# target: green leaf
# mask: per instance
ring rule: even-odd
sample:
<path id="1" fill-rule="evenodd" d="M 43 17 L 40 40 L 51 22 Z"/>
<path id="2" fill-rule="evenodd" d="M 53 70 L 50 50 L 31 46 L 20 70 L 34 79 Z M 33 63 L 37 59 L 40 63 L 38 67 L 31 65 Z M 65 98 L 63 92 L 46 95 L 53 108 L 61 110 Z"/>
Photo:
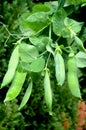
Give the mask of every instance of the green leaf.
<path id="1" fill-rule="evenodd" d="M 29 10 L 28 12 L 24 13 L 20 16 L 18 20 L 20 26 L 22 23 L 23 22 L 27 19 L 30 14 Z"/>
<path id="2" fill-rule="evenodd" d="M 86 53 L 82 52 L 80 52 L 76 54 L 76 57 L 77 67 L 82 68 L 86 67 Z"/>
<path id="3" fill-rule="evenodd" d="M 19 110 L 23 108 L 28 101 L 30 97 L 32 90 L 32 82 L 31 80 L 26 90 L 25 94 L 19 107 Z"/>
<path id="4" fill-rule="evenodd" d="M 38 51 L 36 47 L 35 46 L 24 43 L 22 43 L 21 45 L 20 43 L 19 50 L 19 55 L 22 62 L 30 63 L 31 62 L 36 59 L 39 54 L 38 55 Z"/>
<path id="5" fill-rule="evenodd" d="M 40 37 L 33 36 L 29 37 L 30 42 L 38 48 L 38 50 L 43 52 L 46 48 L 46 46 L 49 42 L 50 45 L 52 41 L 50 41 L 52 40 L 48 38 L 50 37 L 46 37 L 42 36 Z"/>
<path id="6" fill-rule="evenodd" d="M 50 10 L 49 14 L 52 14 L 57 11 L 58 5 L 58 1 L 51 1 L 53 2 L 49 1 L 51 2 L 46 2 L 43 4 L 47 6 L 51 9 Z"/>
<path id="7" fill-rule="evenodd" d="M 30 64 L 31 71 L 34 72 L 39 72 L 43 70 L 45 64 L 45 60 L 41 57 L 40 57 L 36 59 Z"/>
<path id="8" fill-rule="evenodd" d="M 28 18 L 27 18 L 22 22 L 20 26 L 21 30 L 21 31 L 24 35 L 29 36 L 33 34 L 35 34 L 40 31 L 47 27 L 49 25 L 50 21 L 47 13 L 45 12 L 37 12 L 35 13 L 34 13 L 28 16 Z"/>
<path id="9" fill-rule="evenodd" d="M 31 71 L 30 64 L 31 63 L 23 62 L 21 64 L 21 69 L 22 67 L 24 71 Z"/>
<path id="10" fill-rule="evenodd" d="M 74 42 L 77 46 L 79 49 L 80 50 L 84 52 L 86 52 L 86 48 L 85 50 L 83 43 L 80 38 L 79 39 L 76 35 L 74 38 L 75 42 Z"/>
<path id="11" fill-rule="evenodd" d="M 58 2 L 57 1 L 54 1 L 50 2 L 46 2 L 42 4 L 41 2 L 41 4 L 37 4 L 33 6 L 32 11 L 33 13 L 38 12 L 45 12 L 50 15 L 56 11 L 58 6 Z"/>
<path id="12" fill-rule="evenodd" d="M 86 2 L 86 0 L 66 0 L 66 4 L 67 6 L 72 5 L 78 5 Z"/>
<path id="13" fill-rule="evenodd" d="M 26 71 L 37 72 L 39 72 L 43 70 L 45 63 L 45 62 L 44 58 L 40 57 L 36 59 L 30 63 L 22 62 L 22 64 L 21 64 L 23 69 Z"/>
<path id="14" fill-rule="evenodd" d="M 31 12 L 28 12 L 24 13 L 20 16 L 18 20 L 19 24 L 19 28 L 22 33 L 24 36 L 29 36 L 27 35 L 33 34 L 33 31 L 28 31 L 31 29 L 28 29 L 26 25 L 24 25 L 25 22 L 28 17 L 29 17 L 30 13 Z"/>
<path id="15" fill-rule="evenodd" d="M 78 22 L 74 20 L 67 17 L 64 19 L 64 23 L 66 27 L 65 29 L 68 31 L 70 31 L 70 35 L 74 35 L 79 32 L 80 32 L 81 28 L 83 24 L 83 22 Z M 63 34 L 61 35 L 64 35 L 64 31 Z"/>
<path id="16" fill-rule="evenodd" d="M 64 29 L 64 20 L 66 16 L 66 12 L 62 9 L 59 10 L 54 14 L 52 22 L 53 22 L 53 29 L 54 33 L 58 36 L 61 36 Z"/>
<path id="17" fill-rule="evenodd" d="M 53 29 L 54 33 L 58 36 L 61 36 L 65 38 L 68 38 L 73 36 L 77 34 L 76 33 L 80 32 L 81 28 L 83 24 L 83 22 L 78 22 L 74 20 L 67 17 L 66 18 L 66 14 L 64 10 L 63 9 L 59 9 L 61 10 L 58 10 L 56 14 L 54 14 L 53 21 Z"/>
<path id="18" fill-rule="evenodd" d="M 51 53 L 52 53 L 53 57 L 54 56 L 54 52 L 51 46 L 48 44 L 46 47 L 47 51 Z"/>
<path id="19" fill-rule="evenodd" d="M 43 4 L 37 4 L 33 6 L 32 11 L 35 12 L 49 12 L 50 10 L 49 6 L 47 6 Z"/>

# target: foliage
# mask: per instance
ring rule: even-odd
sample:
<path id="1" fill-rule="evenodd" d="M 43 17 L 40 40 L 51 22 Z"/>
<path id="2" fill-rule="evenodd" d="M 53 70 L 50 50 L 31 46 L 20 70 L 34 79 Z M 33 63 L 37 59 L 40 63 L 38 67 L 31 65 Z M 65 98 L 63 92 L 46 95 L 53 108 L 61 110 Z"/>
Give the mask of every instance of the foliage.
<path id="1" fill-rule="evenodd" d="M 9 130 L 9 129 L 13 130 L 18 129 L 22 130 L 22 127 L 24 130 L 25 126 L 24 118 L 20 112 L 18 112 L 16 108 L 18 108 L 18 105 L 16 105 L 16 101 L 12 102 L 11 104 L 9 103 L 8 102 L 5 106 L 3 103 L 0 103 L 0 129 L 3 130 Z M 20 124 L 21 122 L 21 126 Z"/>
<path id="2" fill-rule="evenodd" d="M 80 9 L 79 6 L 83 6 L 86 1 L 78 1 L 62 0 L 51 2 L 47 2 L 36 4 L 27 1 L 23 2 L 20 0 L 14 0 L 11 4 L 4 1 L 4 23 L 0 21 L 1 30 L 0 28 L 1 35 L 0 33 L 1 45 L 1 51 L 3 58 L 1 61 L 3 68 L 1 71 L 1 79 L 3 76 L 3 69 L 5 73 L 7 68 L 7 64 L 9 64 L 8 66 L 8 70 L 5 75 L 2 82 L 1 87 L 5 90 L 4 86 L 9 87 L 4 100 L 5 104 L 8 101 L 12 100 L 18 96 L 18 101 L 19 99 L 18 105 L 20 104 L 19 110 L 24 107 L 21 111 L 26 118 L 27 128 L 34 129 L 55 129 L 53 130 L 62 129 L 75 129 L 77 123 L 76 121 L 75 112 L 77 108 L 77 103 L 79 98 L 83 97 L 83 92 L 81 84 L 81 78 L 86 76 L 83 71 L 86 66 L 86 54 L 85 43 L 86 39 L 85 37 L 86 33 L 86 29 L 84 25 L 84 21 L 79 21 L 72 15 Z M 13 58 L 13 54 L 16 48 L 18 48 L 17 54 L 16 53 Z M 8 63 L 5 62 L 7 58 L 7 62 L 11 54 L 11 57 Z M 5 56 L 5 52 L 9 52 L 9 55 Z M 18 56 L 17 59 L 17 63 L 15 64 L 16 55 Z M 12 74 L 11 79 L 7 74 L 8 72 L 8 75 Z M 12 18 L 10 16 L 12 12 Z M 25 103 L 29 102 L 29 105 Z M 13 127 L 16 127 L 15 123 Z M 41 120 L 39 121 L 38 116 Z M 10 78 L 8 82 L 8 77 Z M 47 121 L 47 126 L 45 125 Z M 11 104 L 12 102 L 8 103 Z"/>

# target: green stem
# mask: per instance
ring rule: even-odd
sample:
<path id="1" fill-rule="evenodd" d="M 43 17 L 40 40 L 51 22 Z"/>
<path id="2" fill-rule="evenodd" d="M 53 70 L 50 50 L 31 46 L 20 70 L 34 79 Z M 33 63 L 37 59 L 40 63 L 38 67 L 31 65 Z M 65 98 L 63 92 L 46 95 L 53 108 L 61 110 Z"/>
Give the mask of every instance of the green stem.
<path id="1" fill-rule="evenodd" d="M 49 30 L 49 39 L 51 39 L 51 25 L 50 23 Z"/>
<path id="2" fill-rule="evenodd" d="M 44 68 L 47 68 L 50 57 L 51 53 L 49 53 L 46 63 L 46 67 Z"/>

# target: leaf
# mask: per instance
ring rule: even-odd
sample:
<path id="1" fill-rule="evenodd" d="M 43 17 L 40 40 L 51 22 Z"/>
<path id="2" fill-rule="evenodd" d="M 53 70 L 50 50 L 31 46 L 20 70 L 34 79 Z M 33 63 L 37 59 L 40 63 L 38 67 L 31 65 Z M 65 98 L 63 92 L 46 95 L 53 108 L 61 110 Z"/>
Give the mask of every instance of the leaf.
<path id="1" fill-rule="evenodd" d="M 33 34 L 33 31 L 28 31 L 31 29 L 28 29 L 26 25 L 24 25 L 27 18 L 29 17 L 30 13 L 31 12 L 27 12 L 25 13 L 24 13 L 20 16 L 18 20 L 19 24 L 19 28 L 21 32 L 22 32 L 24 36 L 27 36 Z"/>
<path id="2" fill-rule="evenodd" d="M 76 36 L 74 37 L 75 43 L 79 49 L 80 50 L 86 52 L 86 48 L 85 50 L 83 43 L 80 38 L 79 38 Z"/>
<path id="3" fill-rule="evenodd" d="M 56 14 L 54 14 L 53 21 L 53 29 L 54 33 L 58 36 L 61 36 L 65 38 L 68 38 L 72 36 L 76 35 L 76 33 L 78 33 L 80 31 L 83 24 L 83 22 L 81 22 L 81 23 L 67 17 L 66 18 L 66 14 L 64 10 L 63 9 L 59 9 L 61 10 L 58 10 Z"/>
<path id="4" fill-rule="evenodd" d="M 49 2 L 45 2 L 44 5 L 48 6 L 50 9 L 49 15 L 50 14 L 52 14 L 57 11 L 58 5 L 58 1 L 53 1 L 51 2 L 50 0 Z"/>
<path id="5" fill-rule="evenodd" d="M 38 51 L 36 47 L 35 46 L 24 43 L 22 43 L 21 45 L 20 43 L 19 50 L 19 55 L 23 63 L 24 62 L 29 63 L 33 61 L 35 59 L 36 59 L 39 54 L 38 55 Z"/>
<path id="6" fill-rule="evenodd" d="M 22 64 L 21 64 L 23 69 L 26 71 L 37 72 L 39 72 L 43 70 L 45 63 L 45 62 L 44 58 L 40 57 L 36 59 L 30 63 L 22 62 Z"/>
<path id="7" fill-rule="evenodd" d="M 80 31 L 83 24 L 83 22 L 78 22 L 74 20 L 67 17 L 64 19 L 64 24 L 65 24 L 67 31 L 68 29 L 73 36 L 74 34 L 75 33 L 81 32 Z"/>
<path id="8" fill-rule="evenodd" d="M 33 36 L 29 37 L 30 42 L 38 48 L 38 50 L 44 52 L 42 51 L 46 49 L 46 45 L 49 43 L 50 45 L 52 41 L 53 40 L 49 39 L 49 37 L 42 36 L 40 37 Z"/>
<path id="9" fill-rule="evenodd" d="M 66 0 L 66 4 L 67 6 L 72 5 L 78 5 L 86 2 L 86 0 Z"/>
<path id="10" fill-rule="evenodd" d="M 31 71 L 30 64 L 31 63 L 23 62 L 21 64 L 21 68 L 25 71 Z"/>
<path id="11" fill-rule="evenodd" d="M 80 52 L 76 54 L 76 59 L 77 67 L 82 68 L 86 67 L 86 53 L 82 52 Z"/>
<path id="12" fill-rule="evenodd" d="M 41 57 L 40 57 L 36 59 L 30 64 L 30 68 L 31 70 L 29 71 L 35 72 L 39 72 L 43 70 L 45 64 L 45 60 Z"/>
<path id="13" fill-rule="evenodd" d="M 11 85 L 7 92 L 4 102 L 10 101 L 16 98 L 19 94 L 21 90 L 25 80 L 26 76 L 27 73 L 25 72 L 19 72 L 17 69 L 15 76 Z"/>
<path id="14" fill-rule="evenodd" d="M 24 13 L 20 16 L 18 20 L 20 26 L 26 19 L 27 19 L 30 14 L 29 10 L 28 12 Z"/>
<path id="15" fill-rule="evenodd" d="M 45 12 L 50 15 L 54 13 L 56 10 L 58 6 L 58 2 L 57 1 L 54 1 L 50 2 L 46 2 L 42 4 L 42 3 L 34 5 L 32 9 L 32 11 L 33 13 L 38 12 Z"/>
<path id="16" fill-rule="evenodd" d="M 30 81 L 30 82 L 27 89 L 26 90 L 25 94 L 19 107 L 19 110 L 23 108 L 28 101 L 30 97 L 32 90 L 32 81 Z"/>
<path id="17" fill-rule="evenodd" d="M 47 6 L 43 4 L 37 4 L 33 6 L 32 11 L 35 12 L 49 12 L 50 10 L 49 6 Z"/>
<path id="18" fill-rule="evenodd" d="M 53 57 L 54 56 L 54 52 L 51 46 L 48 44 L 46 47 L 47 51 L 51 53 L 52 53 Z"/>
<path id="19" fill-rule="evenodd" d="M 32 34 L 36 34 L 38 32 L 42 30 L 48 26 L 50 21 L 47 13 L 43 12 L 37 12 L 35 13 L 34 13 L 28 16 L 24 21 L 25 22 L 22 22 L 20 26 L 21 30 L 22 33 L 27 36 L 31 36 Z"/>
<path id="20" fill-rule="evenodd" d="M 62 34 L 63 29 L 64 31 L 64 20 L 66 16 L 66 12 L 62 9 L 59 10 L 54 14 L 52 22 L 53 22 L 53 29 L 54 33 L 58 36 L 61 36 Z"/>

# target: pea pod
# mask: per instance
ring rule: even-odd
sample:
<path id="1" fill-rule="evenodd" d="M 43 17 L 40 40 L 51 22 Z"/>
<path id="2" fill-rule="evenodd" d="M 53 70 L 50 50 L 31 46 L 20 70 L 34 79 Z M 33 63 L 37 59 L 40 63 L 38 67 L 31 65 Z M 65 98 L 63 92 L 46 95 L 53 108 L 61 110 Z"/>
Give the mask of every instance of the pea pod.
<path id="1" fill-rule="evenodd" d="M 49 70 L 47 69 L 45 69 L 45 75 L 44 80 L 44 84 L 45 98 L 46 104 L 49 110 L 49 114 L 52 115 L 52 93 L 50 81 L 49 74 Z"/>
<path id="2" fill-rule="evenodd" d="M 54 59 L 55 61 L 55 71 L 56 79 L 58 83 L 58 85 L 61 85 L 62 86 L 65 80 L 65 69 L 64 60 L 60 53 L 58 51 L 55 55 Z"/>
<path id="3" fill-rule="evenodd" d="M 6 97 L 4 101 L 5 102 L 10 101 L 16 98 L 19 94 L 21 90 L 26 77 L 26 74 L 28 73 L 24 72 L 20 72 L 17 70 L 14 77 L 13 81 L 10 87 L 7 92 Z"/>
<path id="4" fill-rule="evenodd" d="M 11 82 L 13 78 L 18 64 L 19 60 L 19 54 L 18 50 L 19 46 L 17 45 L 13 51 L 11 55 L 11 57 L 9 61 L 8 68 L 8 69 L 3 79 L 1 86 L 1 88 L 7 85 Z"/>
<path id="5" fill-rule="evenodd" d="M 25 94 L 20 105 L 19 110 L 24 107 L 25 103 L 26 104 L 30 97 L 32 90 L 32 79 L 29 84 L 27 89 L 26 90 Z"/>
<path id="6" fill-rule="evenodd" d="M 77 97 L 81 98 L 80 90 L 79 85 L 78 77 L 77 72 L 77 68 L 75 56 L 71 56 L 70 58 L 69 56 L 68 63 L 68 85 L 70 90 L 72 94 L 73 95 Z"/>
<path id="7" fill-rule="evenodd" d="M 83 45 L 83 43 L 80 38 L 79 39 L 76 35 L 75 38 L 75 42 L 78 48 L 82 51 L 86 52 L 86 50 Z"/>

